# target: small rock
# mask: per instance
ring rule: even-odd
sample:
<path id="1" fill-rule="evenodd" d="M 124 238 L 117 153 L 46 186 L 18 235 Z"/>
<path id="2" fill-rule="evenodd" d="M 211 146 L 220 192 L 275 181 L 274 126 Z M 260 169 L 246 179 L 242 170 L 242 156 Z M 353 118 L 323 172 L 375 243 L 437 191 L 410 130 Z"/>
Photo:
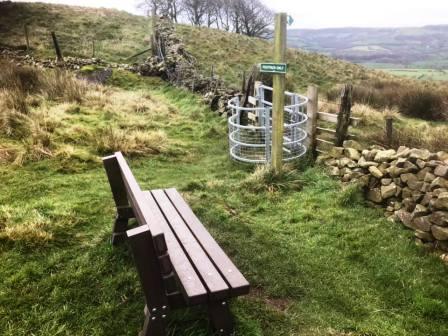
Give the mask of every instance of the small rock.
<path id="1" fill-rule="evenodd" d="M 429 216 L 429 220 L 434 224 L 438 226 L 444 227 L 448 227 L 448 212 L 442 211 L 435 211 Z"/>
<path id="2" fill-rule="evenodd" d="M 363 150 L 363 146 L 357 142 L 353 140 L 347 140 L 343 142 L 343 147 L 347 149 L 350 148 L 357 149 L 355 150 L 361 151 Z"/>
<path id="3" fill-rule="evenodd" d="M 397 151 L 397 157 L 404 158 L 404 157 L 408 157 L 411 151 L 410 148 L 404 146 L 400 146 Z"/>
<path id="4" fill-rule="evenodd" d="M 413 229 L 418 230 L 425 232 L 430 232 L 431 230 L 432 224 L 429 219 L 429 216 L 422 216 L 424 217 L 420 217 L 413 219 L 411 225 Z"/>
<path id="5" fill-rule="evenodd" d="M 357 150 L 353 148 L 345 148 L 344 151 L 344 155 L 350 159 L 356 161 L 358 161 L 359 160 L 361 156 L 358 150 Z"/>
<path id="6" fill-rule="evenodd" d="M 387 186 L 391 184 L 393 180 L 390 178 L 383 178 L 382 180 L 381 178 L 381 183 L 383 186 Z"/>
<path id="7" fill-rule="evenodd" d="M 392 197 L 395 196 L 397 190 L 397 186 L 396 185 L 392 183 L 392 184 L 386 186 L 382 186 L 381 189 L 381 196 L 383 199 L 387 199 Z"/>
<path id="8" fill-rule="evenodd" d="M 416 175 L 416 176 L 418 180 L 422 180 L 423 181 L 425 177 L 428 172 L 430 173 L 434 172 L 432 171 L 434 170 L 429 167 L 425 167 L 425 168 L 419 171 Z"/>
<path id="9" fill-rule="evenodd" d="M 448 239 L 448 228 L 446 227 L 442 227 L 435 225 L 434 224 L 431 228 L 431 231 L 434 237 L 438 240 L 443 241 L 447 241 Z"/>
<path id="10" fill-rule="evenodd" d="M 340 172 L 340 169 L 337 167 L 332 167 L 330 171 L 330 175 L 333 176 L 339 176 Z"/>
<path id="11" fill-rule="evenodd" d="M 441 151 L 437 153 L 437 160 L 442 161 L 448 160 L 448 153 Z"/>
<path id="12" fill-rule="evenodd" d="M 378 168 L 374 166 L 370 166 L 369 168 L 369 172 L 375 177 L 378 178 L 382 178 L 384 175 Z"/>
<path id="13" fill-rule="evenodd" d="M 430 189 L 432 191 L 439 188 L 448 188 L 448 180 L 445 179 L 441 177 L 437 177 L 436 180 L 435 178 L 431 184 Z"/>
<path id="14" fill-rule="evenodd" d="M 433 242 L 434 240 L 434 239 L 433 235 L 429 232 L 425 232 L 418 230 L 416 230 L 415 233 L 415 237 L 416 237 L 424 241 L 429 242 Z"/>
<path id="15" fill-rule="evenodd" d="M 425 175 L 424 182 L 428 183 L 432 183 L 436 178 L 437 177 L 433 174 L 429 172 Z"/>
<path id="16" fill-rule="evenodd" d="M 410 151 L 409 158 L 417 160 L 418 159 L 425 161 L 429 160 L 429 159 L 431 155 L 430 151 L 425 149 L 411 149 Z"/>
<path id="17" fill-rule="evenodd" d="M 425 168 L 426 164 L 426 162 L 420 159 L 417 159 L 416 164 L 417 165 L 419 169 L 421 169 Z"/>
<path id="18" fill-rule="evenodd" d="M 413 200 L 412 198 L 405 198 L 402 203 L 403 203 L 403 207 L 406 211 L 410 212 L 413 212 L 416 206 L 416 204 Z"/>
<path id="19" fill-rule="evenodd" d="M 394 160 L 396 155 L 396 154 L 395 150 L 391 149 L 392 150 L 386 150 L 378 151 L 374 159 L 375 162 L 383 163 L 381 162 L 389 162 Z"/>
<path id="20" fill-rule="evenodd" d="M 332 148 L 329 153 L 331 157 L 336 158 L 341 158 L 343 156 L 344 148 L 340 147 L 332 147 Z"/>
<path id="21" fill-rule="evenodd" d="M 418 181 L 418 179 L 416 175 L 411 173 L 405 173 L 404 175 L 403 173 L 400 177 L 402 181 L 402 182 L 407 184 L 408 182 L 408 181 L 412 180 L 414 181 Z"/>
<path id="22" fill-rule="evenodd" d="M 433 204 L 433 206 L 435 209 L 448 211 L 448 192 L 445 192 L 440 194 Z"/>
<path id="23" fill-rule="evenodd" d="M 383 200 L 381 195 L 381 191 L 379 188 L 375 188 L 370 190 L 367 192 L 367 199 L 375 203 L 382 203 Z"/>
<path id="24" fill-rule="evenodd" d="M 428 209 L 424 206 L 420 204 L 417 204 L 413 212 L 413 216 L 414 218 L 424 216 L 428 214 L 430 214 L 429 213 Z M 428 220 L 429 222 L 429 219 Z"/>
<path id="25" fill-rule="evenodd" d="M 412 225 L 412 214 L 404 210 L 399 210 L 395 212 L 395 215 L 399 220 L 402 223 L 407 227 L 414 229 L 411 225 Z"/>
<path id="26" fill-rule="evenodd" d="M 445 178 L 448 178 L 448 165 L 438 165 L 435 169 L 434 174 L 437 176 Z"/>
<path id="27" fill-rule="evenodd" d="M 371 166 L 378 166 L 379 164 L 379 163 L 371 161 L 367 161 L 364 156 L 363 156 L 359 159 L 358 164 L 361 168 L 369 168 Z"/>

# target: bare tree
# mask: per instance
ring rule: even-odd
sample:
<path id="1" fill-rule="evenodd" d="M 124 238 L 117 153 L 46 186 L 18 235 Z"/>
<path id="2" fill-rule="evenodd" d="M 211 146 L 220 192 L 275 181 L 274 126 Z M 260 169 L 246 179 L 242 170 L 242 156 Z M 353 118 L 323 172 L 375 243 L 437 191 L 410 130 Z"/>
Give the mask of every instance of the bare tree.
<path id="1" fill-rule="evenodd" d="M 207 11 L 209 6 L 207 0 L 183 0 L 182 2 L 183 6 L 182 6 L 185 13 L 189 21 L 192 25 L 199 26 L 203 25 L 206 18 Z"/>
<path id="2" fill-rule="evenodd" d="M 260 37 L 265 38 L 271 36 L 271 30 L 270 28 L 273 23 L 273 12 L 268 8 L 259 0 L 142 0 L 143 2 L 139 5 L 149 16 L 154 9 L 156 14 L 166 16 L 176 23 L 181 20 L 190 22 L 193 26 L 200 26 L 205 25 L 209 27 L 215 26 L 220 29 L 254 37 Z"/>
<path id="3" fill-rule="evenodd" d="M 239 17 L 239 28 L 243 34 L 253 37 L 260 37 L 264 38 L 269 36 L 272 33 L 270 28 L 273 23 L 274 16 L 273 12 L 258 0 L 239 0 L 237 6 Z"/>
<path id="4" fill-rule="evenodd" d="M 137 8 L 144 11 L 145 15 L 149 16 L 148 17 L 152 16 L 153 9 L 155 9 L 156 14 L 157 13 L 159 12 L 160 4 L 160 0 L 143 0 L 142 2 L 137 5 Z"/>
<path id="5" fill-rule="evenodd" d="M 168 17 L 173 21 L 177 23 L 181 10 L 181 1 L 179 0 L 161 0 L 163 1 L 158 0 L 160 1 L 160 15 L 162 15 Z"/>

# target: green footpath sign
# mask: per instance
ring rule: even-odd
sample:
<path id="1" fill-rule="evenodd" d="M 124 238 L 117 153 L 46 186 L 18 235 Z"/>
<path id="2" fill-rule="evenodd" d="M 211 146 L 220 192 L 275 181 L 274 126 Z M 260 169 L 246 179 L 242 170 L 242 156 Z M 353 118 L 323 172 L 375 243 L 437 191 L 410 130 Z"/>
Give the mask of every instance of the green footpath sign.
<path id="1" fill-rule="evenodd" d="M 261 64 L 260 65 L 260 71 L 264 73 L 269 73 L 286 74 L 287 70 L 287 64 L 281 63 L 263 63 Z"/>

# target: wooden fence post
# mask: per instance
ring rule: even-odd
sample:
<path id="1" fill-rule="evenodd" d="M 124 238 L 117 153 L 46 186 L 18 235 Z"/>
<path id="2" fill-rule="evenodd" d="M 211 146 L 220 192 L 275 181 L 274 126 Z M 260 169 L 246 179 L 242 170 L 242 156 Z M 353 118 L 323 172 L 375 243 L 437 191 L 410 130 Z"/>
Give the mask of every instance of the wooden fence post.
<path id="1" fill-rule="evenodd" d="M 92 58 L 95 58 L 95 39 L 92 39 Z"/>
<path id="2" fill-rule="evenodd" d="M 152 29 L 151 46 L 153 58 L 158 56 L 157 35 L 157 12 L 155 6 L 153 6 L 152 11 L 152 20 L 151 18 Z"/>
<path id="3" fill-rule="evenodd" d="M 57 62 L 64 62 L 64 61 L 60 47 L 56 36 L 55 32 L 51 32 L 51 34 L 53 41 L 54 46 L 57 57 Z"/>
<path id="4" fill-rule="evenodd" d="M 341 147 L 346 139 L 348 133 L 348 129 L 350 125 L 351 110 L 352 104 L 352 96 L 353 86 L 350 84 L 346 84 L 342 91 L 341 98 L 340 109 L 337 120 L 336 132 L 335 141 L 335 146 Z"/>
<path id="5" fill-rule="evenodd" d="M 387 147 L 391 147 L 392 146 L 393 136 L 393 117 L 389 116 L 387 116 L 385 120 L 386 124 L 385 136 L 386 136 L 385 142 Z"/>
<path id="6" fill-rule="evenodd" d="M 284 110 L 285 100 L 284 96 L 285 88 L 285 74 L 277 73 L 273 75 L 273 98 L 272 121 L 272 167 L 276 173 L 280 173 L 282 171 L 283 161 L 283 147 L 284 125 Z M 275 21 L 274 62 L 277 63 L 286 63 L 287 32 L 287 13 L 280 13 L 276 15 Z"/>
<path id="7" fill-rule="evenodd" d="M 317 132 L 318 108 L 318 87 L 315 85 L 310 85 L 308 88 L 307 95 L 308 99 L 307 110 L 308 121 L 307 125 L 308 141 L 308 147 L 311 153 L 315 156 L 317 148 Z"/>
<path id="8" fill-rule="evenodd" d="M 30 50 L 29 33 L 28 24 L 25 24 L 24 26 L 24 30 L 26 42 L 27 50 L 28 51 Z"/>

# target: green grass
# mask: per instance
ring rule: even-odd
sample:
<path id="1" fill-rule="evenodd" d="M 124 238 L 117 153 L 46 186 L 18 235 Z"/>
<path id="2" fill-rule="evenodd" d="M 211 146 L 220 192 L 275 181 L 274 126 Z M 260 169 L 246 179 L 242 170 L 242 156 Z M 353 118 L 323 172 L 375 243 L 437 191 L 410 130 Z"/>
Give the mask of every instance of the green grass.
<path id="1" fill-rule="evenodd" d="M 179 188 L 202 220 L 253 285 L 252 293 L 233 302 L 231 308 L 236 317 L 238 335 L 388 335 L 404 335 L 439 336 L 448 334 L 448 283 L 445 266 L 437 259 L 414 245 L 411 232 L 385 220 L 381 211 L 366 207 L 357 188 L 344 188 L 318 168 L 306 167 L 296 174 L 301 184 L 271 192 L 266 188 L 250 188 L 250 183 L 261 183 L 252 174 L 253 167 L 233 163 L 227 156 L 225 120 L 216 116 L 200 103 L 199 97 L 163 84 L 155 79 L 143 79 L 116 71 L 112 81 L 132 96 L 134 89 L 143 90 L 170 111 L 178 111 L 176 115 L 165 114 L 165 119 L 147 120 L 144 126 L 162 128 L 177 152 L 133 158 L 130 164 L 143 188 Z M 136 335 L 143 321 L 143 298 L 133 262 L 126 247 L 111 248 L 109 240 L 114 213 L 112 197 L 103 169 L 98 162 L 76 163 L 77 170 L 65 170 L 76 162 L 64 163 L 57 159 L 48 159 L 18 167 L 0 164 L 0 256 L 0 322 L 0 335 Z M 208 335 L 206 315 L 200 308 L 177 313 L 170 318 L 170 335 L 191 336 Z M 100 109 L 87 114 L 90 127 L 103 124 L 108 113 Z M 5 225 L 22 228 L 14 239 L 3 236 Z M 83 124 L 82 116 L 65 121 Z"/>
<path id="2" fill-rule="evenodd" d="M 92 41 L 95 41 L 95 56 L 114 62 L 123 62 L 128 57 L 146 48 L 149 42 L 150 30 L 147 18 L 130 14 L 126 12 L 102 8 L 100 9 L 39 3 L 0 3 L 0 45 L 16 47 L 25 45 L 24 24 L 29 24 L 30 45 L 34 54 L 41 57 L 55 57 L 50 31 L 55 31 L 59 41 L 64 56 L 93 57 Z"/>
<path id="3" fill-rule="evenodd" d="M 114 10 L 89 8 L 37 3 L 12 3 L 10 4 L 0 4 L 0 45 L 16 47 L 25 45 L 24 22 L 29 25 L 31 33 L 30 41 L 35 55 L 43 57 L 55 57 L 49 32 L 53 30 L 57 33 L 64 55 L 92 57 L 92 40 L 96 40 L 96 56 L 108 61 L 123 62 L 142 61 L 148 54 L 143 55 L 136 59 L 125 61 L 128 57 L 148 47 L 151 30 L 148 18 Z M 177 25 L 177 31 L 184 41 L 187 49 L 198 59 L 201 72 L 205 75 L 210 75 L 211 65 L 215 67 L 215 73 L 222 77 L 228 85 L 240 88 L 242 71 L 251 71 L 253 66 L 261 62 L 272 61 L 273 44 L 268 41 L 206 28 L 197 28 L 185 25 Z M 322 55 L 290 49 L 286 58 L 289 64 L 288 85 L 289 89 L 305 89 L 311 82 L 320 85 L 324 88 L 328 88 L 337 83 L 381 77 L 386 75 L 354 64 L 337 60 Z"/>

